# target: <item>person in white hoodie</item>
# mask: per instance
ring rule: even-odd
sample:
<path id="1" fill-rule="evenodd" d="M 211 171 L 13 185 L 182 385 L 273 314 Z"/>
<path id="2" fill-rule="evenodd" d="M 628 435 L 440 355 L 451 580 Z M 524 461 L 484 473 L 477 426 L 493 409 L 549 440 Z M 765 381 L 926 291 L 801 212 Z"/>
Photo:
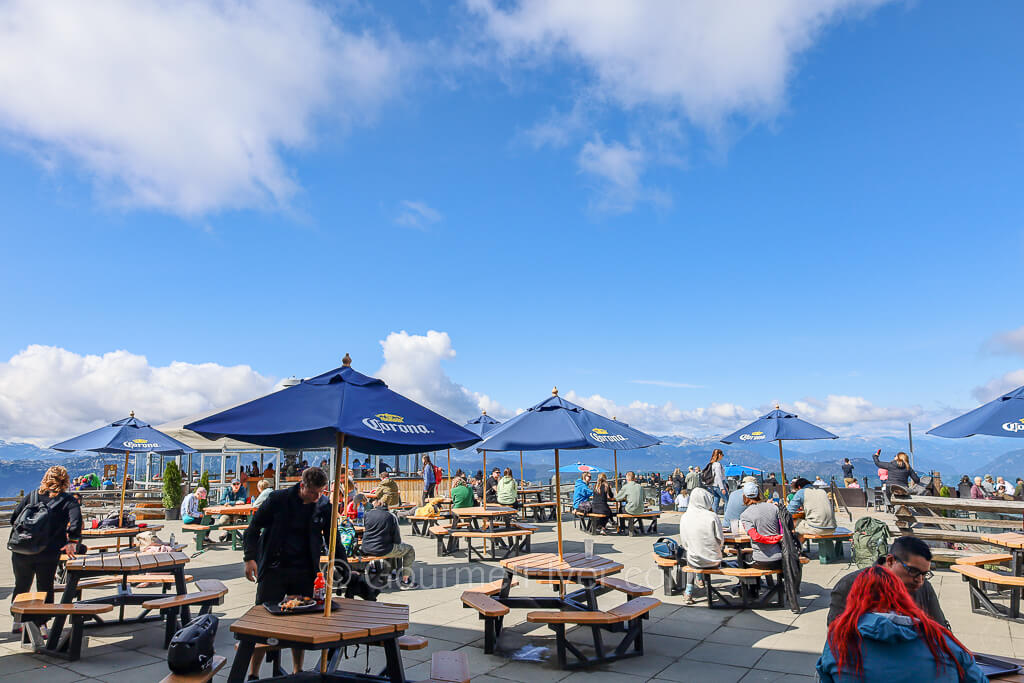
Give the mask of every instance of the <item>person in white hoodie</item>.
<path id="1" fill-rule="evenodd" d="M 724 540 L 723 530 L 717 514 L 711 510 L 714 499 L 711 493 L 705 489 L 699 488 L 691 492 L 689 503 L 685 513 L 680 517 L 680 543 L 686 552 L 687 565 L 696 568 L 716 568 L 721 564 L 723 556 L 722 551 Z M 689 605 L 696 604 L 692 594 L 698 575 L 693 573 L 684 573 L 686 582 L 684 604 Z"/>

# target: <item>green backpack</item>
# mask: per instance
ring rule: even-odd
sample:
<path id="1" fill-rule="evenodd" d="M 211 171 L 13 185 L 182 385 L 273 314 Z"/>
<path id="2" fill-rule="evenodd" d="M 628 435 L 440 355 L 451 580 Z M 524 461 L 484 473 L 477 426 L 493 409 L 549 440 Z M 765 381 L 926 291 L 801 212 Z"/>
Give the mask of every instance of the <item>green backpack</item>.
<path id="1" fill-rule="evenodd" d="M 854 561 L 859 568 L 865 568 L 876 563 L 878 558 L 887 555 L 891 537 L 887 525 L 882 521 L 869 517 L 864 517 L 857 521 L 854 526 L 851 544 Z"/>

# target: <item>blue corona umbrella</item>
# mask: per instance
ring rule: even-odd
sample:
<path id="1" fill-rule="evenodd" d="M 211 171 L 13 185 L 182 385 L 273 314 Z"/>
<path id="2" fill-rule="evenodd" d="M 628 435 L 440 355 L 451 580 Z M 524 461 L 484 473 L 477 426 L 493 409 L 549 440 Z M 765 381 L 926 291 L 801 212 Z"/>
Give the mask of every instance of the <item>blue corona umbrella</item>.
<path id="1" fill-rule="evenodd" d="M 346 354 L 342 366 L 287 388 L 184 426 L 210 439 L 226 437 L 256 444 L 288 449 L 335 447 L 335 484 L 332 488 L 332 529 L 337 529 L 339 488 L 344 489 L 347 501 L 348 487 L 341 485 L 341 456 L 347 446 L 370 455 L 398 455 L 469 446 L 479 441 L 480 437 L 446 418 L 389 389 L 382 380 L 363 375 L 351 368 L 351 358 Z M 327 583 L 332 586 L 336 533 L 331 533 Z M 330 615 L 332 600 L 326 600 L 325 614 Z M 326 659 L 321 660 L 322 671 L 326 666 Z"/>
<path id="2" fill-rule="evenodd" d="M 724 467 L 724 472 L 727 477 L 740 477 L 760 475 L 763 474 L 763 470 L 747 466 L 729 463 L 731 464 Z"/>
<path id="3" fill-rule="evenodd" d="M 465 423 L 465 428 L 482 437 L 486 435 L 501 423 L 488 415 L 483 411 L 481 415 Z M 485 477 L 487 476 L 486 469 L 486 452 L 483 453 L 483 472 Z M 520 450 L 521 470 L 521 481 L 523 478 L 522 453 Z M 449 454 L 449 482 L 450 480 L 450 452 Z M 486 495 L 484 495 L 484 505 L 486 508 Z"/>
<path id="4" fill-rule="evenodd" d="M 793 440 L 837 439 L 839 437 L 822 428 L 800 419 L 795 415 L 781 410 L 777 408 L 752 423 L 721 439 L 722 443 L 731 444 L 735 442 L 754 443 L 778 441 L 780 467 L 782 478 L 783 495 L 786 491 L 786 477 L 784 467 L 782 440 Z"/>
<path id="5" fill-rule="evenodd" d="M 608 470 L 598 467 L 577 462 L 576 464 L 561 466 L 558 470 L 559 473 L 574 473 L 578 474 L 585 473 L 599 474 L 608 472 Z M 548 471 L 555 472 L 554 468 Z"/>
<path id="6" fill-rule="evenodd" d="M 128 418 L 122 419 L 84 434 L 51 446 L 52 449 L 64 452 L 85 451 L 104 453 L 124 453 L 125 457 L 122 490 L 118 520 L 122 519 L 124 504 L 129 456 L 133 454 L 143 454 L 179 455 L 197 452 L 194 449 L 166 435 L 136 418 L 133 411 Z"/>
<path id="7" fill-rule="evenodd" d="M 1015 438 L 1024 438 L 1024 387 L 1020 387 L 1012 391 L 928 431 L 927 434 L 948 438 L 962 438 L 979 434 Z"/>
<path id="8" fill-rule="evenodd" d="M 657 438 L 616 421 L 592 412 L 559 397 L 556 387 L 550 397 L 490 431 L 487 436 L 476 448 L 480 452 L 521 450 L 530 451 L 554 449 L 556 486 L 556 496 L 560 494 L 559 451 L 565 449 L 573 450 L 595 448 L 635 449 L 648 447 L 661 443 Z M 562 557 L 561 504 L 556 506 L 556 518 L 559 556 Z"/>

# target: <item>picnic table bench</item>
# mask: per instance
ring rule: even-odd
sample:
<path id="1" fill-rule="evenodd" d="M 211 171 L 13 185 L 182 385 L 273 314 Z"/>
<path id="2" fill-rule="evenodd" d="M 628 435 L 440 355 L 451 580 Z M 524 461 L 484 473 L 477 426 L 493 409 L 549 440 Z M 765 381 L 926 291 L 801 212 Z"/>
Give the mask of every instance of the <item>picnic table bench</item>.
<path id="1" fill-rule="evenodd" d="M 556 515 L 556 503 L 552 501 L 539 501 L 537 502 L 526 502 L 522 504 L 522 508 L 527 517 L 539 522 L 544 522 L 553 520 Z"/>
<path id="2" fill-rule="evenodd" d="M 30 646 L 33 651 L 71 660 L 80 659 L 85 620 L 110 612 L 114 609 L 114 605 L 99 603 L 46 603 L 46 592 L 30 592 L 16 595 L 11 607 L 11 613 L 18 617 L 22 625 L 22 644 Z M 49 643 L 44 638 L 39 628 L 52 618 L 70 619 L 70 631 Z"/>
<path id="3" fill-rule="evenodd" d="M 637 514 L 632 514 L 623 512 L 619 512 L 616 516 L 620 533 L 625 533 L 631 536 L 640 536 L 640 535 L 657 533 L 657 524 L 660 517 L 660 511 L 650 511 Z M 647 524 L 646 529 L 644 524 L 646 520 Z"/>
<path id="4" fill-rule="evenodd" d="M 177 674 L 171 673 L 161 680 L 161 683 L 208 683 L 224 666 L 227 660 L 224 656 L 215 655 L 210 662 L 205 668 L 198 672 L 187 674 Z"/>
<path id="5" fill-rule="evenodd" d="M 158 610 L 165 620 L 165 632 L 164 647 L 166 648 L 179 628 L 186 626 L 192 621 L 190 606 L 199 605 L 199 615 L 209 614 L 214 605 L 223 604 L 223 600 L 228 591 L 227 587 L 219 580 L 207 579 L 196 582 L 197 592 L 151 599 L 141 604 L 145 610 Z"/>
<path id="6" fill-rule="evenodd" d="M 809 552 L 812 541 L 818 545 L 819 564 L 829 564 L 843 559 L 843 541 L 852 539 L 852 532 L 847 529 L 840 527 L 830 532 L 803 533 L 799 534 L 801 538 L 807 545 Z"/>

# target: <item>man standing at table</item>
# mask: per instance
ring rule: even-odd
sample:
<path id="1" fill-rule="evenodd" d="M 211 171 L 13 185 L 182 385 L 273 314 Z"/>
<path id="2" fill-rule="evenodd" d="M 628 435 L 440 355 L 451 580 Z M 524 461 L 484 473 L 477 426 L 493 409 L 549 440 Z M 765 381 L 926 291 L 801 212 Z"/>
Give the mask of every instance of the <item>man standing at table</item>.
<path id="1" fill-rule="evenodd" d="M 629 514 L 642 514 L 644 511 L 644 500 L 643 489 L 635 480 L 635 473 L 631 471 L 626 473 L 626 482 L 615 495 L 615 499 L 623 502 L 622 512 Z"/>
<path id="2" fill-rule="evenodd" d="M 330 501 L 321 497 L 328 484 L 328 476 L 319 468 L 307 468 L 302 474 L 300 482 L 288 488 L 271 493 L 257 510 L 243 537 L 245 575 L 248 580 L 257 582 L 255 604 L 278 603 L 287 595 L 312 596 L 322 550 L 329 543 L 331 508 Z M 296 673 L 302 669 L 302 650 L 293 650 L 293 661 Z M 257 673 L 262 658 L 260 654 L 260 660 L 253 659 L 253 665 Z"/>

